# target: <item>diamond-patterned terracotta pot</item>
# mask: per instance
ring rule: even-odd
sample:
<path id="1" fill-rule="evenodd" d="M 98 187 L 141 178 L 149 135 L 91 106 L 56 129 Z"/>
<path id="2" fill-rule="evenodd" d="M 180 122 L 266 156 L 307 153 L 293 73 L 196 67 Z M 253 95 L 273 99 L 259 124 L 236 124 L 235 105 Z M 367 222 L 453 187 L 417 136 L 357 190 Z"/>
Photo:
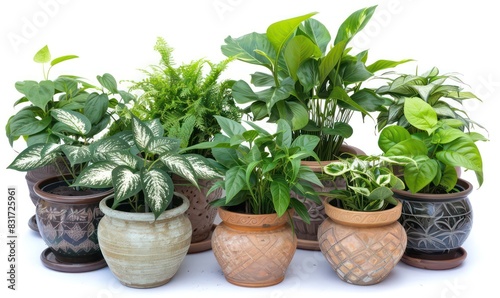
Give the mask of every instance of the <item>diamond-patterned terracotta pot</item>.
<path id="1" fill-rule="evenodd" d="M 338 208 L 325 201 L 325 211 L 328 217 L 320 226 L 318 230 L 318 239 L 321 251 L 337 275 L 345 282 L 357 285 L 372 285 L 383 281 L 401 259 L 406 248 L 407 238 L 404 228 L 398 221 L 401 214 L 401 203 L 394 207 L 383 211 L 369 212 L 350 211 Z"/>
<path id="2" fill-rule="evenodd" d="M 258 215 L 238 213 L 219 208 L 218 213 L 222 221 L 215 229 L 212 238 L 212 250 L 222 270 L 227 281 L 236 285 L 248 287 L 263 287 L 275 285 L 283 281 L 288 267 L 295 253 L 297 246 L 297 239 L 289 223 L 289 215 L 285 214 L 281 218 L 274 214 L 268 214 Z"/>

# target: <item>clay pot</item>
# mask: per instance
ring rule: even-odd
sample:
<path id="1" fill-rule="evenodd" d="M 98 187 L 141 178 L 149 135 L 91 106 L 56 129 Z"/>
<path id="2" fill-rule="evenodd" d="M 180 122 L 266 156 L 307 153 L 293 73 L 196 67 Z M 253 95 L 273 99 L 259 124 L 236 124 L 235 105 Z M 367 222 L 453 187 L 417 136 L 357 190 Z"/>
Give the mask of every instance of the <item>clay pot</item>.
<path id="1" fill-rule="evenodd" d="M 136 213 L 111 209 L 113 194 L 100 201 L 100 207 L 104 215 L 99 226 L 98 235 L 102 253 L 113 275 L 125 286 L 136 288 L 149 288 L 161 286 L 169 282 L 177 272 L 188 251 L 191 242 L 192 228 L 186 212 L 189 207 L 189 200 L 181 194 L 175 193 L 173 201 L 173 208 L 165 210 L 155 221 L 153 213 Z"/>
<path id="2" fill-rule="evenodd" d="M 101 199 L 110 194 L 114 190 L 101 190 L 75 191 L 68 187 L 62 176 L 58 176 L 38 181 L 33 188 L 35 193 L 40 199 L 36 206 L 36 220 L 39 232 L 42 238 L 49 247 L 40 254 L 42 261 L 46 267 L 54 270 L 66 272 L 84 272 L 104 268 L 106 264 L 101 253 L 97 237 L 97 228 L 103 214 L 99 208 L 99 203 Z M 62 186 L 66 192 L 57 192 Z M 65 179 L 72 179 L 69 175 Z"/>
<path id="3" fill-rule="evenodd" d="M 222 189 L 215 190 L 207 196 L 206 194 L 216 181 L 200 180 L 198 182 L 200 189 L 193 186 L 186 180 L 174 174 L 172 178 L 175 186 L 175 191 L 187 197 L 189 201 L 189 208 L 187 211 L 187 215 L 191 223 L 193 230 L 191 244 L 188 253 L 195 253 L 205 251 L 211 249 L 211 236 L 214 228 L 214 223 L 217 213 L 217 209 L 212 207 L 209 203 L 222 197 Z"/>
<path id="4" fill-rule="evenodd" d="M 281 218 L 274 214 L 255 215 L 233 212 L 219 207 L 218 213 L 222 221 L 215 229 L 212 238 L 212 250 L 222 270 L 227 281 L 238 286 L 251 287 L 265 287 L 277 284 L 284 280 L 286 271 L 296 251 L 297 239 L 289 223 L 289 215 L 285 214 Z"/>
<path id="5" fill-rule="evenodd" d="M 387 210 L 374 212 L 366 212 L 350 211 L 335 207 L 325 200 L 324 205 L 328 217 L 320 226 L 318 232 L 318 238 L 321 251 L 340 279 L 348 283 L 358 285 L 371 285 L 379 283 L 386 278 L 402 257 L 406 247 L 407 237 L 404 229 L 398 221 L 401 214 L 401 203 L 394 207 Z"/>
<path id="6" fill-rule="evenodd" d="M 462 246 L 468 237 L 472 228 L 473 220 L 472 206 L 468 198 L 473 189 L 471 183 L 459 177 L 457 186 L 461 191 L 456 193 L 440 194 L 413 194 L 407 191 L 394 190 L 394 194 L 402 203 L 402 213 L 400 221 L 406 231 L 408 238 L 408 244 L 402 261 L 412 266 L 427 269 L 449 269 L 459 266 L 466 257 L 466 253 Z"/>
<path id="7" fill-rule="evenodd" d="M 314 202 L 301 197 L 293 193 L 291 195 L 301 200 L 305 205 L 308 210 L 310 218 L 310 222 L 309 224 L 305 222 L 296 213 L 293 217 L 293 222 L 298 240 L 298 249 L 313 250 L 319 251 L 320 250 L 317 238 L 319 225 L 327 218 L 323 204 L 317 204 Z M 341 188 L 345 187 L 345 181 L 338 179 L 334 183 L 331 179 L 327 181 L 322 181 L 324 188 L 314 186 L 314 189 L 319 192 L 328 192 L 335 188 Z M 323 168 L 333 161 L 322 161 L 319 163 L 315 161 L 303 161 L 302 164 L 310 167 L 312 171 L 318 174 L 323 173 Z M 361 150 L 353 146 L 346 145 L 342 145 L 339 152 L 360 155 L 366 154 Z M 321 197 L 322 201 L 327 198 Z"/>

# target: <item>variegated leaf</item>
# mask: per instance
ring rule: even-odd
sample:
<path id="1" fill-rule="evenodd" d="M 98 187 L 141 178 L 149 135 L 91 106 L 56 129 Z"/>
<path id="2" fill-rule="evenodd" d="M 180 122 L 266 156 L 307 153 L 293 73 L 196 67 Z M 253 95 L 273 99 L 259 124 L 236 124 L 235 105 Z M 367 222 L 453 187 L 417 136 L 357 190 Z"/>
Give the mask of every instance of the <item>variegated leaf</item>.
<path id="1" fill-rule="evenodd" d="M 162 155 L 160 159 L 166 166 L 170 171 L 186 179 L 194 185 L 198 186 L 197 180 L 195 175 L 195 171 L 191 165 L 188 159 L 179 154 L 169 153 L 168 154 Z"/>
<path id="2" fill-rule="evenodd" d="M 63 145 L 61 149 L 72 165 L 83 163 L 88 161 L 92 158 L 90 150 L 88 146 L 81 146 Z"/>
<path id="3" fill-rule="evenodd" d="M 41 153 L 47 145 L 43 143 L 39 143 L 28 147 L 21 152 L 17 156 L 14 160 L 7 168 L 12 169 L 19 171 L 27 171 L 39 168 L 49 164 L 57 157 L 57 153 L 54 152 L 44 155 Z"/>
<path id="4" fill-rule="evenodd" d="M 127 166 L 131 168 L 138 168 L 142 167 L 143 161 L 142 159 L 135 155 L 130 153 L 128 150 L 120 150 L 122 151 L 117 151 L 109 153 L 106 154 L 106 160 L 113 162 L 118 165 L 123 166 Z"/>
<path id="5" fill-rule="evenodd" d="M 140 172 L 135 172 L 130 168 L 126 166 L 117 166 L 112 172 L 112 178 L 114 189 L 114 197 L 115 195 L 114 205 L 116 205 L 120 202 L 136 194 L 142 190 L 141 177 Z"/>
<path id="6" fill-rule="evenodd" d="M 81 135 L 86 135 L 90 131 L 91 127 L 91 122 L 87 117 L 80 113 L 71 110 L 59 109 L 55 109 L 51 111 L 51 115 L 57 120 L 62 123 L 66 125 L 76 132 Z"/>
<path id="7" fill-rule="evenodd" d="M 112 172 L 117 166 L 115 163 L 107 161 L 100 162 L 94 163 L 84 168 L 78 176 L 76 180 L 73 184 L 73 186 L 82 186 L 96 188 L 103 188 L 112 187 Z"/>
<path id="8" fill-rule="evenodd" d="M 134 117 L 132 120 L 132 130 L 134 134 L 134 140 L 136 145 L 140 150 L 144 150 L 152 139 L 154 138 L 154 135 L 150 128 L 144 123 L 137 118 Z"/>
<path id="9" fill-rule="evenodd" d="M 191 164 L 195 172 L 197 178 L 200 179 L 210 180 L 212 179 L 223 178 L 223 175 L 217 171 L 215 167 L 210 164 L 207 159 L 202 156 L 193 154 L 186 154 L 182 156 L 184 156 Z"/>
<path id="10" fill-rule="evenodd" d="M 172 199 L 174 190 L 173 182 L 169 175 L 165 172 L 159 169 L 154 169 L 149 171 L 143 171 L 141 174 L 142 188 L 145 198 L 146 203 L 151 210 L 154 214 L 156 219 L 167 207 L 170 203 Z"/>
<path id="11" fill-rule="evenodd" d="M 111 137 L 105 138 L 97 141 L 93 143 L 89 146 L 91 151 L 92 159 L 94 162 L 106 160 L 106 155 L 107 153 L 119 151 L 127 149 L 130 147 L 126 141 L 118 137 L 113 136 Z"/>
<path id="12" fill-rule="evenodd" d="M 149 121 L 145 121 L 144 124 L 149 127 L 155 137 L 160 137 L 164 135 L 164 129 L 162 125 L 160 120 L 156 118 L 157 119 L 154 119 Z"/>
<path id="13" fill-rule="evenodd" d="M 160 155 L 170 152 L 176 152 L 179 150 L 180 146 L 180 141 L 177 139 L 165 137 L 155 137 L 150 140 L 150 141 L 146 148 L 149 153 L 152 153 Z"/>

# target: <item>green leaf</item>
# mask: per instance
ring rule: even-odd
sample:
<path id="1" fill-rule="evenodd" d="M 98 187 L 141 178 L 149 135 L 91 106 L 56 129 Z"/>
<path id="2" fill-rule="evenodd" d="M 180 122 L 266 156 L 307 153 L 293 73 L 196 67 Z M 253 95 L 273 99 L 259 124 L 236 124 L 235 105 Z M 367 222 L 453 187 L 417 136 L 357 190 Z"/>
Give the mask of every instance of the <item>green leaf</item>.
<path id="1" fill-rule="evenodd" d="M 421 99 L 415 97 L 405 98 L 404 109 L 404 114 L 409 123 L 413 126 L 419 129 L 424 130 L 430 133 L 434 130 L 438 122 L 437 115 L 433 108 L 428 104 Z"/>
<path id="2" fill-rule="evenodd" d="M 231 137 L 235 135 L 239 135 L 243 134 L 246 130 L 241 124 L 231 119 L 216 115 L 214 115 L 219 125 L 224 133 L 229 137 Z"/>
<path id="3" fill-rule="evenodd" d="M 303 134 L 294 139 L 291 145 L 292 149 L 294 147 L 298 147 L 303 149 L 307 151 L 314 151 L 320 140 L 318 136 L 311 135 L 307 134 Z"/>
<path id="4" fill-rule="evenodd" d="M 107 111 L 109 103 L 109 99 L 106 94 L 90 93 L 85 103 L 84 108 L 84 115 L 89 119 L 92 124 L 96 124 L 100 122 Z"/>
<path id="5" fill-rule="evenodd" d="M 349 84 L 353 83 L 362 82 L 368 79 L 373 76 L 373 73 L 369 72 L 366 68 L 365 64 L 360 61 L 350 61 L 342 63 L 342 70 L 341 68 L 342 79 L 344 80 L 345 84 Z"/>
<path id="6" fill-rule="evenodd" d="M 192 166 L 188 159 L 183 156 L 183 155 L 170 152 L 166 153 L 159 158 L 163 164 L 165 164 L 170 171 L 189 181 L 194 186 L 198 187 L 197 179 L 195 173 L 195 171 Z"/>
<path id="7" fill-rule="evenodd" d="M 336 67 L 343 55 L 346 44 L 346 41 L 341 41 L 332 48 L 328 53 L 321 61 L 319 67 L 319 81 L 322 82 L 326 79 L 332 70 Z"/>
<path id="8" fill-rule="evenodd" d="M 361 106 L 367 111 L 372 112 L 380 111 L 380 108 L 384 106 L 385 102 L 385 100 L 381 97 L 376 94 L 373 90 L 367 89 L 362 89 L 358 91 L 351 94 L 351 99 L 353 100 Z"/>
<path id="9" fill-rule="evenodd" d="M 427 155 L 427 147 L 423 141 L 411 138 L 401 141 L 388 149 L 385 153 L 386 156 L 404 156 L 413 157 L 421 155 Z"/>
<path id="10" fill-rule="evenodd" d="M 404 171 L 404 177 L 405 183 L 408 187 L 412 193 L 417 193 L 432 182 L 434 178 L 438 173 L 439 169 L 439 165 L 437 161 L 426 156 L 421 155 L 414 158 L 417 162 L 417 164 L 410 163 L 405 166 Z"/>
<path id="11" fill-rule="evenodd" d="M 90 121 L 87 117 L 80 113 L 71 110 L 59 109 L 55 109 L 51 111 L 51 114 L 56 120 L 70 128 L 74 132 L 83 136 L 87 134 L 90 130 L 92 125 Z"/>
<path id="12" fill-rule="evenodd" d="M 301 166 L 299 169 L 299 173 L 298 178 L 305 181 L 312 183 L 318 186 L 323 187 L 323 185 L 319 179 L 317 174 L 311 170 L 312 169 L 306 166 Z"/>
<path id="13" fill-rule="evenodd" d="M 392 197 L 393 193 L 388 187 L 382 186 L 373 190 L 367 198 L 370 200 L 385 200 L 390 197 Z"/>
<path id="14" fill-rule="evenodd" d="M 116 208 L 119 203 L 133 196 L 138 193 L 142 190 L 141 176 L 140 172 L 135 172 L 130 168 L 126 166 L 117 166 L 112 172 L 112 180 L 114 191 L 114 201 L 113 208 Z"/>
<path id="15" fill-rule="evenodd" d="M 266 33 L 267 37 L 274 48 L 278 56 L 279 56 L 285 44 L 292 37 L 296 30 L 299 25 L 304 21 L 310 18 L 318 13 L 314 12 L 308 14 L 276 22 L 270 25 L 267 29 Z"/>
<path id="16" fill-rule="evenodd" d="M 394 146 L 402 141 L 410 139 L 411 137 L 410 133 L 404 128 L 400 126 L 395 125 L 389 126 L 384 128 L 380 134 L 378 141 L 378 145 L 381 150 L 385 152 L 389 150 Z"/>
<path id="17" fill-rule="evenodd" d="M 315 19 L 310 18 L 306 20 L 299 26 L 301 34 L 305 35 L 315 43 L 319 48 L 323 54 L 326 53 L 327 47 L 331 40 L 331 36 L 327 28 L 321 23 Z"/>
<path id="18" fill-rule="evenodd" d="M 277 122 L 277 131 L 276 144 L 280 147 L 289 148 L 292 142 L 292 134 L 290 125 L 283 119 L 279 119 Z"/>
<path id="19" fill-rule="evenodd" d="M 245 81 L 241 80 L 235 82 L 232 88 L 232 94 L 236 102 L 240 104 L 244 104 L 250 102 L 258 101 L 259 97 L 255 94 L 251 88 Z"/>
<path id="20" fill-rule="evenodd" d="M 239 166 L 235 166 L 226 171 L 225 180 L 225 186 L 224 188 L 226 192 L 226 203 L 229 203 L 246 185 L 245 176 L 246 178 L 246 173 L 245 168 Z"/>
<path id="21" fill-rule="evenodd" d="M 146 203 L 155 216 L 155 219 L 159 217 L 162 212 L 166 210 L 171 201 L 173 197 L 174 191 L 174 186 L 172 180 L 168 174 L 163 171 L 159 169 L 153 169 L 149 171 L 145 171 L 141 172 L 142 189 L 144 194 Z"/>
<path id="22" fill-rule="evenodd" d="M 47 45 L 46 45 L 38 51 L 34 56 L 33 60 L 37 63 L 48 63 L 51 59 L 51 54 Z"/>
<path id="23" fill-rule="evenodd" d="M 54 83 L 51 81 L 42 81 L 39 83 L 33 84 L 29 84 L 30 88 L 26 96 L 31 103 L 36 106 L 42 109 L 42 110 L 46 110 L 47 105 L 52 99 L 55 93 L 54 87 Z"/>
<path id="24" fill-rule="evenodd" d="M 309 118 L 308 110 L 301 104 L 297 102 L 289 101 L 285 101 L 285 105 L 289 111 L 290 111 L 292 116 L 290 120 L 291 121 L 292 129 L 295 130 L 300 129 L 306 126 L 308 122 Z"/>
<path id="25" fill-rule="evenodd" d="M 282 216 L 288 209 L 290 205 L 290 189 L 285 179 L 281 178 L 277 178 L 271 182 L 270 189 L 273 202 L 274 208 L 278 216 Z"/>
<path id="26" fill-rule="evenodd" d="M 295 198 L 291 197 L 293 198 L 290 198 L 290 206 L 295 210 L 296 214 L 300 216 L 300 217 L 305 223 L 310 224 L 310 215 L 307 209 L 303 203 Z"/>
<path id="27" fill-rule="evenodd" d="M 348 138 L 353 134 L 353 130 L 352 128 L 349 124 L 341 122 L 336 122 L 332 128 L 328 127 L 321 128 L 321 132 L 326 135 L 339 136 L 343 137 L 344 138 Z"/>
<path id="28" fill-rule="evenodd" d="M 39 143 L 39 144 L 32 145 L 26 148 L 18 154 L 14 160 L 7 168 L 12 169 L 19 171 L 27 171 L 37 169 L 49 164 L 57 157 L 57 153 L 46 154 L 48 155 L 42 155 L 42 153 L 46 147 L 52 145 L 52 144 Z"/>
<path id="29" fill-rule="evenodd" d="M 340 101 L 339 104 L 343 104 L 347 108 L 359 111 L 363 114 L 365 115 L 369 115 L 371 117 L 369 113 L 361 106 L 358 103 L 351 99 L 351 98 L 343 88 L 339 86 L 335 86 L 330 96 L 332 98 L 336 99 Z"/>
<path id="30" fill-rule="evenodd" d="M 337 33 L 334 43 L 336 45 L 343 41 L 347 43 L 359 32 L 364 28 L 371 18 L 377 6 L 373 6 L 358 10 L 351 14 L 340 26 Z"/>
<path id="31" fill-rule="evenodd" d="M 235 57 L 239 60 L 252 64 L 265 66 L 272 71 L 272 67 L 270 61 L 262 55 L 257 53 L 256 50 L 263 52 L 269 57 L 274 60 L 276 56 L 274 49 L 265 34 L 257 33 L 254 32 L 235 39 L 229 36 L 223 41 L 227 44 L 221 46 L 221 50 L 224 55 L 228 57 Z"/>
<path id="32" fill-rule="evenodd" d="M 393 68 L 401 64 L 403 64 L 407 62 L 414 61 L 413 59 L 406 59 L 398 61 L 386 60 L 379 60 L 366 67 L 366 68 L 369 72 L 374 73 L 381 70 L 389 68 Z"/>
<path id="33" fill-rule="evenodd" d="M 114 94 L 118 94 L 117 84 L 116 80 L 111 74 L 107 73 L 106 73 L 102 76 L 97 75 L 97 79 L 101 85 L 112 93 Z"/>
<path id="34" fill-rule="evenodd" d="M 475 144 L 470 138 L 466 137 L 461 137 L 448 144 L 444 146 L 442 150 L 436 153 L 436 157 L 445 164 L 451 166 L 457 166 L 466 168 L 474 171 L 481 172 L 483 167 L 482 160 L 478 147 Z"/>
<path id="35" fill-rule="evenodd" d="M 270 87 L 265 94 L 266 94 L 266 100 L 267 104 L 268 112 L 275 106 L 275 104 L 288 98 L 294 88 L 294 84 L 293 80 L 289 77 L 285 79 L 284 79 L 279 87 Z"/>
<path id="36" fill-rule="evenodd" d="M 78 91 L 78 81 L 72 78 L 61 76 L 54 81 L 54 86 L 56 90 L 66 93 L 71 97 L 73 97 Z"/>
<path id="37" fill-rule="evenodd" d="M 318 46 L 313 43 L 309 38 L 302 35 L 297 35 L 292 38 L 288 43 L 285 49 L 284 58 L 291 76 L 295 80 L 297 80 L 297 72 L 301 64 L 305 61 L 309 59 L 317 59 L 321 57 L 322 53 Z"/>
<path id="38" fill-rule="evenodd" d="M 259 87 L 268 87 L 275 86 L 275 82 L 273 76 L 269 74 L 260 72 L 255 72 L 255 73 L 251 75 L 251 82 L 254 86 Z M 233 87 L 233 96 L 235 97 L 235 101 L 237 99 L 235 95 L 234 84 Z M 258 98 L 254 99 L 258 101 Z M 235 84 L 239 82 L 237 80 L 237 82 Z"/>
<path id="39" fill-rule="evenodd" d="M 9 121 L 10 128 L 10 132 L 8 135 L 15 137 L 33 135 L 38 133 L 46 129 L 50 125 L 52 118 L 50 117 L 45 117 L 39 120 L 33 112 L 29 110 L 21 110 L 14 115 Z"/>
<path id="40" fill-rule="evenodd" d="M 71 186 L 80 186 L 96 188 L 107 188 L 113 186 L 112 181 L 112 172 L 117 166 L 115 163 L 107 161 L 103 161 L 94 163 L 84 168 L 75 181 Z"/>
<path id="41" fill-rule="evenodd" d="M 77 58 L 79 58 L 78 56 L 74 55 L 67 55 L 59 57 L 58 57 L 52 60 L 50 64 L 53 66 L 65 61 Z"/>

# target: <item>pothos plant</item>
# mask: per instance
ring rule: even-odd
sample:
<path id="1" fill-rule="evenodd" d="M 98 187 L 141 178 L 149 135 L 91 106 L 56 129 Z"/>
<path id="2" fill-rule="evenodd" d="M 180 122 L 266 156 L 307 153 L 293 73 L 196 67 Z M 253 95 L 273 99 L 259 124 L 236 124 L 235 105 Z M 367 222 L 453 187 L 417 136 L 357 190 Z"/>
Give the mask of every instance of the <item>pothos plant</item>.
<path id="1" fill-rule="evenodd" d="M 319 145 L 314 149 L 320 160 L 331 160 L 336 157 L 344 139 L 352 136 L 353 130 L 349 123 L 354 113 L 360 113 L 364 117 L 375 111 L 378 111 L 385 101 L 374 90 L 362 84 L 373 77 L 375 73 L 381 70 L 394 67 L 409 60 L 394 61 L 388 60 L 379 60 L 367 65 L 368 49 L 353 55 L 349 44 L 356 34 L 364 28 L 375 12 L 376 6 L 361 9 L 351 14 L 340 26 L 334 39 L 327 28 L 313 17 L 316 13 L 312 13 L 276 22 L 270 25 L 265 33 L 250 33 L 237 38 L 228 36 L 221 48 L 224 55 L 264 68 L 266 72 L 257 71 L 250 76 L 254 89 L 244 80 L 237 80 L 232 88 L 234 98 L 240 104 L 246 105 L 245 113 L 252 116 L 253 120 L 266 119 L 274 124 L 280 119 L 286 120 L 293 129 L 292 138 L 304 134 L 317 135 L 320 139 Z"/>
<path id="2" fill-rule="evenodd" d="M 134 95 L 119 89 L 115 79 L 109 72 L 96 77 L 101 86 L 96 86 L 77 76 L 71 75 L 62 75 L 53 80 L 48 77 L 52 67 L 60 63 L 78 57 L 73 54 L 52 59 L 49 47 L 45 46 L 34 55 L 34 61 L 41 64 L 44 70 L 44 79 L 40 81 L 26 80 L 18 82 L 14 86 L 23 96 L 13 105 L 23 107 L 9 118 L 6 127 L 6 133 L 12 147 L 14 141 L 22 137 L 26 142 L 28 146 L 20 152 L 8 168 L 20 171 L 29 171 L 48 165 L 61 156 L 67 157 L 66 169 L 61 169 L 60 173 L 69 173 L 75 178 L 80 170 L 91 162 L 93 155 L 102 150 L 105 143 L 101 142 L 93 144 L 106 134 L 110 124 L 117 118 L 116 111 L 120 106 L 124 106 L 134 99 Z"/>
<path id="3" fill-rule="evenodd" d="M 346 187 L 342 189 L 334 189 L 327 193 L 320 193 L 323 195 L 340 201 L 340 207 L 347 210 L 358 211 L 377 211 L 384 210 L 392 206 L 397 205 L 397 201 L 393 196 L 392 189 L 405 189 L 404 182 L 393 173 L 390 165 L 403 165 L 413 162 L 410 158 L 402 156 L 387 157 L 381 156 L 351 156 L 339 159 L 332 162 L 324 167 L 325 174 L 335 178 L 342 177 L 346 183 Z"/>
<path id="4" fill-rule="evenodd" d="M 131 130 L 127 131 L 105 138 L 110 143 L 110 147 L 128 139 L 128 147 L 121 150 L 110 150 L 101 154 L 101 158 L 84 169 L 72 185 L 80 187 L 105 188 L 113 187 L 114 193 L 113 209 L 122 208 L 127 211 L 138 212 L 152 212 L 156 218 L 170 206 L 174 193 L 174 185 L 170 175 L 177 174 L 198 188 L 198 179 L 221 179 L 222 175 L 213 164 L 213 162 L 198 154 L 182 154 L 179 139 L 164 136 L 164 130 L 159 120 L 142 121 L 133 116 Z"/>
<path id="5" fill-rule="evenodd" d="M 475 172 L 480 187 L 483 182 L 483 163 L 481 155 L 476 143 L 478 141 L 487 141 L 486 137 L 480 133 L 471 131 L 463 131 L 464 124 L 462 120 L 452 118 L 440 119 L 434 108 L 428 103 L 418 97 L 404 98 L 403 112 L 406 120 L 416 131 L 411 131 L 399 125 L 386 126 L 382 131 L 379 137 L 378 144 L 386 157 L 403 155 L 411 158 L 416 162 L 407 164 L 403 168 L 403 179 L 409 190 L 414 193 L 447 193 L 457 191 L 456 187 L 458 176 L 455 167 L 461 167 Z"/>
<path id="6" fill-rule="evenodd" d="M 241 123 L 219 116 L 215 116 L 222 130 L 212 141 L 199 144 L 187 149 L 210 148 L 215 159 L 222 167 L 225 178 L 214 185 L 209 192 L 221 187 L 225 192 L 225 197 L 211 202 L 212 206 L 239 207 L 238 211 L 253 214 L 265 214 L 276 213 L 280 217 L 291 208 L 305 221 L 309 223 L 309 215 L 304 203 L 290 195 L 292 191 L 319 203 L 319 199 L 312 187 L 313 184 L 322 186 L 321 182 L 309 167 L 301 165 L 301 160 L 310 157 L 318 158 L 313 150 L 319 141 L 317 136 L 306 135 L 300 136 L 292 140 L 292 133 L 290 125 L 283 119 L 277 120 L 276 133 L 270 133 L 252 122 L 244 122 L 250 126 L 249 130 Z"/>

